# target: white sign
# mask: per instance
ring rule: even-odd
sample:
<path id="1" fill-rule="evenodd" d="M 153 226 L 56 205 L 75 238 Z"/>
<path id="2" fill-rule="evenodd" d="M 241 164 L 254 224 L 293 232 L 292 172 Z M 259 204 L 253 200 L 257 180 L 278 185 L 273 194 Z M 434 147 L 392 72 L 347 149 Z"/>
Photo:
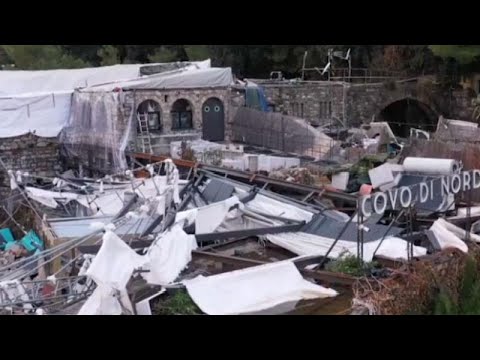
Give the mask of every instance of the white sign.
<path id="1" fill-rule="evenodd" d="M 360 211 L 365 216 L 369 216 L 373 213 L 382 214 L 388 207 L 394 209 L 398 207 L 406 208 L 412 205 L 425 203 L 428 199 L 433 200 L 435 196 L 445 196 L 457 193 L 480 188 L 480 170 L 473 170 L 471 171 L 465 171 L 459 174 L 437 178 L 433 180 L 416 184 L 410 187 L 401 187 L 392 191 L 382 192 L 378 192 L 372 195 L 364 196 L 360 198 Z M 441 182 L 441 194 L 435 194 L 433 185 L 434 181 Z M 418 186 L 419 190 L 413 195 L 411 189 Z"/>

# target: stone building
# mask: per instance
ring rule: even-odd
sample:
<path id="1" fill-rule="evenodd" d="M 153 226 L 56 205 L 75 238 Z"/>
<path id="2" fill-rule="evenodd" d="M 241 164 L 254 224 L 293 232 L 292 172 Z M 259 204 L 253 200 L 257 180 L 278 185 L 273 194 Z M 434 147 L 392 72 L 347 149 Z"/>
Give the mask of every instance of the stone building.
<path id="1" fill-rule="evenodd" d="M 158 154 L 169 154 L 171 141 L 192 140 L 200 139 L 218 142 L 229 142 L 232 137 L 231 125 L 233 117 L 233 105 L 243 105 L 244 99 L 241 88 L 236 87 L 230 68 L 199 67 L 192 65 L 184 68 L 129 81 L 120 82 L 80 89 L 73 94 L 71 116 L 62 133 L 61 140 L 67 150 L 68 156 L 94 169 L 126 168 L 124 152 L 144 152 Z"/>

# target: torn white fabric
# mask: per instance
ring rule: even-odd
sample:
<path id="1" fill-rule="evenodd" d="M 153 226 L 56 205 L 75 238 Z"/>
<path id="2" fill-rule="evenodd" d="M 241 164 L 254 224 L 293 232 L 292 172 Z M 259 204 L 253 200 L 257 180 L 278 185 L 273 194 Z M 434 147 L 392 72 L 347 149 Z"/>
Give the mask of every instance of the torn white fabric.
<path id="1" fill-rule="evenodd" d="M 463 229 L 441 218 L 437 219 L 437 220 L 441 225 L 461 239 L 466 241 L 467 239 L 467 232 Z M 470 232 L 469 236 L 470 240 L 480 243 L 480 236 Z"/>
<path id="2" fill-rule="evenodd" d="M 121 210 L 124 205 L 123 198 L 123 192 L 117 192 L 111 191 L 104 194 L 96 196 L 95 194 L 89 195 L 82 195 L 78 196 L 77 201 L 84 206 L 92 210 L 97 216 L 104 215 L 115 215 Z"/>
<path id="3" fill-rule="evenodd" d="M 299 232 L 287 233 L 266 235 L 267 240 L 298 255 L 326 255 L 334 241 L 333 239 L 311 234 Z M 394 260 L 408 259 L 407 245 L 407 241 L 394 237 L 387 237 L 382 243 L 376 254 Z M 329 254 L 329 258 L 336 259 L 346 253 L 357 256 L 357 246 L 356 242 L 352 242 L 339 240 Z M 373 255 L 381 240 L 369 242 L 364 244 L 363 260 L 369 262 L 373 260 Z M 422 247 L 414 246 L 414 256 L 417 257 L 426 255 L 427 249 Z"/>
<path id="4" fill-rule="evenodd" d="M 245 206 L 245 208 L 251 211 L 274 216 L 282 217 L 294 220 L 307 222 L 311 220 L 313 216 L 313 213 L 303 210 L 298 207 L 282 202 L 260 194 L 257 194 L 255 198 L 247 203 Z"/>
<path id="5" fill-rule="evenodd" d="M 283 261 L 225 273 L 207 277 L 199 276 L 192 280 L 184 281 L 187 290 L 192 299 L 203 312 L 210 315 L 230 315 L 254 312 L 271 308 L 284 303 L 304 299 L 333 297 L 338 294 L 335 290 L 316 285 L 304 279 L 292 261 Z"/>
<path id="6" fill-rule="evenodd" d="M 213 233 L 224 220 L 229 211 L 230 208 L 235 205 L 240 204 L 239 199 L 235 196 L 233 196 L 228 199 L 202 207 L 198 208 L 195 223 L 195 233 L 200 234 Z"/>
<path id="7" fill-rule="evenodd" d="M 432 231 L 441 249 L 452 248 L 456 248 L 460 250 L 465 253 L 468 253 L 468 246 L 457 236 L 452 232 L 446 228 L 442 222 L 438 218 L 432 225 L 429 230 Z"/>
<path id="8" fill-rule="evenodd" d="M 119 301 L 118 295 L 121 295 L 120 300 L 127 310 L 132 311 L 132 306 L 126 294 L 126 286 L 135 269 L 141 268 L 147 259 L 137 254 L 121 239 L 111 231 L 104 233 L 102 246 L 86 272 L 87 276 L 95 281 L 97 288 L 82 307 L 78 315 L 96 315 L 100 314 L 105 315 L 116 315 L 122 312 L 122 307 Z"/>
<path id="9" fill-rule="evenodd" d="M 192 257 L 191 252 L 197 248 L 197 244 L 195 236 L 186 234 L 179 225 L 175 225 L 168 231 L 158 236 L 154 243 L 150 247 L 145 256 L 146 262 L 143 268 L 150 271 L 142 274 L 142 276 L 149 284 L 162 285 L 166 285 L 174 281 L 191 260 Z"/>
<path id="10" fill-rule="evenodd" d="M 145 259 L 128 246 L 124 241 L 111 231 L 107 231 L 103 236 L 103 242 L 101 247 L 87 271 L 86 275 L 90 277 L 99 285 L 109 286 L 120 291 L 125 288 L 134 270 L 141 267 L 145 263 Z"/>
<path id="11" fill-rule="evenodd" d="M 185 211 L 179 212 L 176 213 L 175 222 L 175 224 L 180 225 L 178 226 L 182 228 L 191 225 L 195 222 L 197 215 L 198 210 L 199 209 L 195 208 L 194 209 L 190 209 Z"/>
<path id="12" fill-rule="evenodd" d="M 64 202 L 68 202 L 73 200 L 77 200 L 79 197 L 77 194 L 65 192 L 55 192 L 36 188 L 32 187 L 26 187 L 25 189 L 27 196 L 33 200 L 38 202 L 48 207 L 55 208 L 59 205 L 55 199 L 60 199 Z"/>
<path id="13" fill-rule="evenodd" d="M 114 294 L 115 294 L 114 290 L 108 287 L 98 286 L 97 287 L 84 304 L 77 314 L 78 315 L 122 315 L 122 309 L 120 304 Z"/>
<path id="14" fill-rule="evenodd" d="M 10 181 L 10 186 L 11 190 L 14 190 L 18 188 L 18 186 L 17 182 L 15 178 L 15 176 L 12 170 L 8 170 L 8 173 Z"/>

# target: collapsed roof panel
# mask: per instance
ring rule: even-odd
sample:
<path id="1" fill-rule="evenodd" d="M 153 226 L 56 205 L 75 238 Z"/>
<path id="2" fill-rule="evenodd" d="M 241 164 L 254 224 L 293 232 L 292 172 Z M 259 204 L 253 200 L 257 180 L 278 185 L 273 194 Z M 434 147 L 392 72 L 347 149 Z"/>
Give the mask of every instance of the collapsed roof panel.
<path id="1" fill-rule="evenodd" d="M 346 223 L 339 222 L 327 216 L 321 214 L 317 214 L 312 221 L 308 223 L 302 228 L 302 232 L 320 236 L 327 238 L 335 239 L 339 236 L 346 225 L 347 227 L 339 239 L 345 241 L 356 242 L 358 237 L 357 233 L 358 223 L 349 223 L 347 226 Z M 392 226 L 389 230 L 388 226 L 372 223 L 367 225 L 369 231 L 363 232 L 364 242 L 369 242 L 378 240 L 386 236 L 395 236 L 404 231 L 404 229 Z"/>
<path id="2" fill-rule="evenodd" d="M 209 183 L 206 186 L 203 192 L 203 196 L 206 198 L 209 203 L 214 203 L 226 200 L 226 199 L 230 198 L 235 190 L 234 186 L 232 185 L 216 179 L 211 179 Z"/>

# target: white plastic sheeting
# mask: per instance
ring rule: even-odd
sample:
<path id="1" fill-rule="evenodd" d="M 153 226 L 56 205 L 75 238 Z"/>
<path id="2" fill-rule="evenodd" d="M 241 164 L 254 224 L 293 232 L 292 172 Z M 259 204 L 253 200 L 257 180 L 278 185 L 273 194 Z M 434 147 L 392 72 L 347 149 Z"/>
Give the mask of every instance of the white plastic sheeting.
<path id="1" fill-rule="evenodd" d="M 402 165 L 386 163 L 368 171 L 369 177 L 371 181 L 373 188 L 376 189 L 380 187 L 391 183 L 393 187 L 398 184 L 398 180 L 397 182 L 396 179 L 400 179 L 397 175 L 405 170 Z"/>
<path id="2" fill-rule="evenodd" d="M 287 233 L 266 235 L 267 240 L 298 255 L 325 255 L 335 240 L 333 239 L 301 232 L 295 233 Z M 376 254 L 393 260 L 408 259 L 407 247 L 408 243 L 402 239 L 394 237 L 387 237 L 383 242 Z M 346 253 L 357 256 L 357 244 L 354 242 L 339 240 L 329 255 L 330 258 L 335 259 Z M 378 246 L 381 240 L 369 242 L 364 244 L 364 249 L 363 260 L 367 262 L 372 261 L 375 250 Z M 422 247 L 414 246 L 414 257 L 426 255 L 427 249 Z"/>
<path id="3" fill-rule="evenodd" d="M 97 286 L 94 292 L 85 303 L 78 313 L 80 315 L 116 315 L 122 313 L 122 305 L 131 312 L 133 309 L 126 293 L 126 286 L 134 270 L 142 267 L 145 262 L 145 258 L 137 254 L 121 239 L 111 231 L 104 233 L 102 246 L 85 274 L 96 282 Z"/>
<path id="4" fill-rule="evenodd" d="M 35 71 L 21 71 L 17 70 L 0 72 L 0 95 L 10 95 L 37 92 L 45 92 L 72 91 L 77 88 L 92 86 L 120 80 L 125 80 L 140 77 L 140 67 L 145 66 L 141 64 L 126 64 L 101 67 L 76 69 L 66 69 Z"/>
<path id="5" fill-rule="evenodd" d="M 25 190 L 28 197 L 48 207 L 53 208 L 57 208 L 59 203 L 54 199 L 61 199 L 67 202 L 74 200 L 78 200 L 79 195 L 73 193 L 63 192 L 55 192 L 36 188 L 32 187 L 26 187 Z"/>
<path id="6" fill-rule="evenodd" d="M 311 220 L 314 213 L 303 210 L 298 207 L 285 203 L 276 200 L 261 194 L 257 194 L 253 200 L 248 202 L 245 206 L 245 208 L 252 211 L 274 216 L 287 218 L 299 221 L 305 221 L 307 222 Z"/>
<path id="7" fill-rule="evenodd" d="M 316 285 L 305 280 L 291 261 L 278 262 L 225 273 L 207 277 L 199 276 L 195 279 L 184 282 L 188 292 L 192 299 L 203 312 L 210 315 L 231 315 L 247 313 L 268 309 L 283 303 L 305 299 L 333 297 L 338 294 L 335 290 Z"/>
<path id="8" fill-rule="evenodd" d="M 405 171 L 410 172 L 419 172 L 423 174 L 432 174 L 447 175 L 451 175 L 460 171 L 460 165 L 457 160 L 449 159 L 421 158 L 408 157 L 404 160 L 403 165 Z"/>
<path id="9" fill-rule="evenodd" d="M 60 132 L 67 121 L 70 113 L 72 91 L 64 92 L 28 94 L 12 97 L 0 97 L 0 138 L 14 137 L 26 134 L 31 132 L 40 137 L 56 137 Z"/>
<path id="10" fill-rule="evenodd" d="M 133 111 L 128 119 L 123 119 L 123 112 L 120 111 L 122 102 L 120 92 L 112 92 L 99 94 L 95 94 L 75 92 L 72 99 L 72 106 L 70 115 L 61 134 L 60 140 L 66 147 L 71 156 L 78 156 L 84 149 L 82 147 L 87 145 L 96 148 L 96 151 L 104 151 L 103 159 L 107 159 L 111 158 L 113 167 L 117 170 L 122 170 L 126 169 L 126 161 L 124 153 L 128 140 L 134 112 Z"/>
<path id="11" fill-rule="evenodd" d="M 145 255 L 139 255 L 121 239 L 111 231 L 107 230 L 103 237 L 103 244 L 85 274 L 96 283 L 97 287 L 78 313 L 80 315 L 118 315 L 126 311 L 133 311 L 132 305 L 126 293 L 126 286 L 135 269 L 148 270 L 141 275 L 148 283 L 158 285 L 166 285 L 174 281 L 191 260 L 191 252 L 198 247 L 194 236 L 186 234 L 180 226 L 174 226 L 168 231 L 158 236 Z"/>
<path id="12" fill-rule="evenodd" d="M 227 200 L 211 204 L 197 209 L 197 213 L 195 223 L 196 234 L 202 234 L 211 233 L 215 231 L 225 219 L 225 218 L 228 213 L 230 208 L 235 205 L 240 204 L 239 200 L 235 195 Z"/>
<path id="13" fill-rule="evenodd" d="M 82 90 L 87 92 L 109 92 L 116 88 L 127 89 L 165 89 L 188 88 L 217 87 L 227 87 L 233 84 L 233 77 L 231 68 L 206 68 L 200 69 L 188 67 L 187 68 L 149 76 L 143 78 L 97 86 L 90 87 Z"/>
<path id="14" fill-rule="evenodd" d="M 186 234 L 179 225 L 172 227 L 169 231 L 159 236 L 148 250 L 144 258 L 148 259 L 143 268 L 150 270 L 146 273 L 142 273 L 143 278 L 150 284 L 161 285 L 166 285 L 174 281 L 191 260 L 191 252 L 197 248 L 197 244 L 195 236 Z"/>
<path id="15" fill-rule="evenodd" d="M 456 235 L 458 237 L 463 240 L 467 240 L 467 232 L 463 229 L 441 218 L 440 218 L 436 221 L 449 231 Z M 473 233 L 469 233 L 471 234 L 468 234 L 469 239 L 478 243 L 480 243 L 480 236 Z"/>
<path id="16" fill-rule="evenodd" d="M 470 216 L 476 216 L 480 215 L 480 206 L 474 206 L 470 207 Z M 467 208 L 458 208 L 456 217 L 463 218 L 467 217 Z"/>
<path id="17" fill-rule="evenodd" d="M 432 225 L 429 230 L 432 231 L 441 249 L 452 248 L 456 248 L 460 250 L 465 253 L 468 253 L 468 246 L 454 233 L 448 229 L 445 225 L 446 222 L 441 219 L 437 219 Z"/>

